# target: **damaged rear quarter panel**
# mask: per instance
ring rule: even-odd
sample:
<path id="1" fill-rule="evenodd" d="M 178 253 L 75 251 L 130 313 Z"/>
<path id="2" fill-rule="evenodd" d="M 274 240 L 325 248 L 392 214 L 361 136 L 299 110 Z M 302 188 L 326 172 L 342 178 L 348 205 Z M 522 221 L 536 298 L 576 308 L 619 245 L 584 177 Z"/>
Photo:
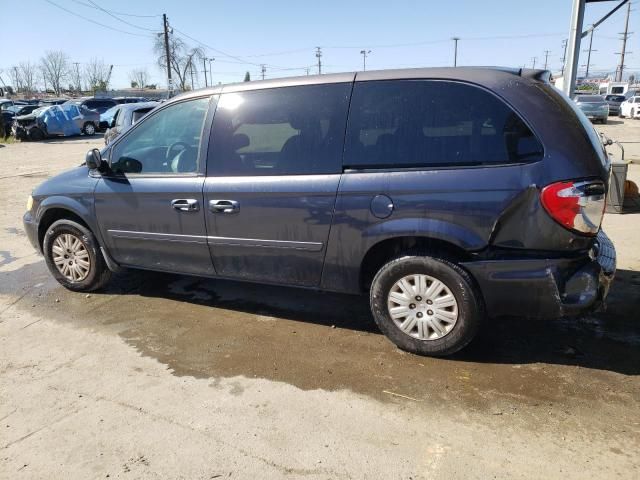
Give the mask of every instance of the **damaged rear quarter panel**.
<path id="1" fill-rule="evenodd" d="M 354 292 L 360 292 L 360 269 L 361 263 L 368 250 L 378 243 L 391 238 L 414 236 L 436 239 L 447 242 L 470 252 L 479 251 L 487 247 L 493 230 L 500 216 L 515 198 L 535 180 L 539 167 L 538 163 L 500 166 L 401 171 L 369 171 L 344 173 L 340 183 L 323 275 L 322 288 Z M 387 195 L 393 203 L 393 213 L 388 217 L 382 220 L 373 215 L 370 207 L 372 198 L 378 195 Z"/>

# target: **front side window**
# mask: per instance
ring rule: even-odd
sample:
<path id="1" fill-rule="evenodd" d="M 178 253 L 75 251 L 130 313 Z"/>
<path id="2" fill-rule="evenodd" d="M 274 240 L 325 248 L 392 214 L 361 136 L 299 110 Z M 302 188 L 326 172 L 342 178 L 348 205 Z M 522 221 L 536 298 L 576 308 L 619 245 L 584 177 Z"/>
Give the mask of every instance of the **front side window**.
<path id="1" fill-rule="evenodd" d="M 535 160 L 542 157 L 542 147 L 528 127 L 510 107 L 490 93 L 478 87 L 458 82 L 417 80 L 402 80 L 398 81 L 375 81 L 356 83 L 353 94 L 345 147 L 344 167 L 369 168 L 405 167 L 469 166 L 491 164 L 504 164 Z"/>
<path id="2" fill-rule="evenodd" d="M 204 120 L 208 109 L 209 97 L 205 97 L 172 104 L 161 110 L 141 123 L 113 147 L 111 155 L 111 170 L 117 174 L 182 174 L 198 172 L 198 155 Z"/>
<path id="3" fill-rule="evenodd" d="M 214 118 L 209 155 L 208 175 L 225 176 L 318 174 L 325 173 L 337 173 L 341 171 L 341 157 L 351 84 L 350 83 L 287 87 L 244 92 L 222 94 Z"/>

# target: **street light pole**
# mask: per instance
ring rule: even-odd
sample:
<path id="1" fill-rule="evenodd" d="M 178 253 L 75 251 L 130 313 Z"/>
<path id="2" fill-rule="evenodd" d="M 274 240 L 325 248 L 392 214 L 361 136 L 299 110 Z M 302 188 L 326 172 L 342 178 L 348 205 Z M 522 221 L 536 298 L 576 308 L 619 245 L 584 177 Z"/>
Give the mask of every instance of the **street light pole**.
<path id="1" fill-rule="evenodd" d="M 454 42 L 454 62 L 453 66 L 456 67 L 457 65 L 457 61 L 458 45 L 458 41 L 461 39 L 458 37 L 452 37 L 452 39 Z"/>
<path id="2" fill-rule="evenodd" d="M 366 71 L 366 60 L 367 56 L 371 53 L 371 50 L 361 50 L 360 53 L 363 57 L 363 71 Z"/>

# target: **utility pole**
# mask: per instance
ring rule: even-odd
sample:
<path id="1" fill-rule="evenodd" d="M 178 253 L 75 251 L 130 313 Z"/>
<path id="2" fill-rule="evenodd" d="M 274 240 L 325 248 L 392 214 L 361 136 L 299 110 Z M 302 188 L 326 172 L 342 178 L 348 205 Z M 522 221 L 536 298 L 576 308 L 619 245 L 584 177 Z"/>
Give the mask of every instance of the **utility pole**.
<path id="1" fill-rule="evenodd" d="M 189 67 L 191 79 L 191 83 L 192 91 L 194 90 L 194 78 L 193 63 L 191 60 L 189 63 Z"/>
<path id="2" fill-rule="evenodd" d="M 568 40 L 566 39 L 562 41 L 563 52 L 563 56 L 561 60 L 562 62 L 562 66 L 561 75 L 564 75 L 565 65 L 567 48 Z"/>
<path id="3" fill-rule="evenodd" d="M 315 55 L 317 59 L 318 74 L 320 75 L 322 72 L 321 67 L 322 69 L 322 65 L 321 60 L 322 54 L 321 47 L 316 47 L 316 51 Z"/>
<path id="4" fill-rule="evenodd" d="M 458 37 L 452 37 L 452 39 L 454 42 L 454 62 L 453 66 L 456 67 L 457 65 L 457 59 L 458 45 L 458 41 L 461 39 Z"/>
<path id="5" fill-rule="evenodd" d="M 366 71 L 366 60 L 367 56 L 371 53 L 371 50 L 361 50 L 360 53 L 361 54 L 363 55 L 363 71 Z"/>
<path id="6" fill-rule="evenodd" d="M 15 65 L 13 68 L 14 73 L 14 77 L 16 81 L 16 85 L 14 86 L 16 90 L 16 93 L 18 93 L 20 89 L 21 84 L 19 74 L 18 69 Z"/>
<path id="7" fill-rule="evenodd" d="M 305 67 L 306 75 L 308 76 L 310 73 L 310 69 L 309 67 Z"/>
<path id="8" fill-rule="evenodd" d="M 207 58 L 205 57 L 202 58 L 203 62 L 203 71 L 205 78 L 205 88 L 208 87 L 207 71 L 207 67 L 206 64 Z"/>
<path id="9" fill-rule="evenodd" d="M 265 78 L 266 69 L 266 65 L 265 64 L 261 64 L 261 77 L 263 81 Z"/>
<path id="10" fill-rule="evenodd" d="M 209 63 L 209 79 L 213 87 L 213 85 L 212 68 L 211 66 L 213 61 L 215 61 L 215 57 L 211 57 L 207 59 Z"/>
<path id="11" fill-rule="evenodd" d="M 73 62 L 75 66 L 76 72 L 76 79 L 75 77 L 76 83 L 76 88 L 79 95 L 81 92 L 80 79 L 79 66 L 79 62 Z"/>
<path id="12" fill-rule="evenodd" d="M 621 33 L 622 37 L 622 49 L 620 53 L 620 63 L 617 70 L 616 77 L 616 81 L 621 82 L 623 75 L 625 54 L 633 52 L 626 52 L 626 48 L 627 40 L 631 33 L 628 31 L 629 21 L 631 9 L 631 2 L 629 1 L 627 5 L 627 11 L 625 23 L 625 29 L 623 33 Z"/>
<path id="13" fill-rule="evenodd" d="M 536 64 L 537 60 L 537 57 L 533 56 L 535 57 L 532 57 L 532 69 L 535 69 Z"/>
<path id="14" fill-rule="evenodd" d="M 550 51 L 549 50 L 545 50 L 544 53 L 545 53 L 545 57 L 544 70 L 547 70 L 548 66 L 548 57 L 550 53 Z"/>
<path id="15" fill-rule="evenodd" d="M 589 49 L 582 52 L 588 52 L 586 67 L 585 75 L 585 79 L 587 79 L 589 75 L 590 65 L 590 59 L 592 51 L 598 51 L 592 49 L 592 45 L 594 29 L 592 25 L 592 28 L 590 34 Z"/>
<path id="16" fill-rule="evenodd" d="M 163 21 L 164 39 L 165 49 L 167 68 L 167 83 L 168 97 L 170 97 L 173 89 L 171 73 L 171 60 L 169 44 L 169 31 L 168 22 L 166 14 L 163 14 Z"/>

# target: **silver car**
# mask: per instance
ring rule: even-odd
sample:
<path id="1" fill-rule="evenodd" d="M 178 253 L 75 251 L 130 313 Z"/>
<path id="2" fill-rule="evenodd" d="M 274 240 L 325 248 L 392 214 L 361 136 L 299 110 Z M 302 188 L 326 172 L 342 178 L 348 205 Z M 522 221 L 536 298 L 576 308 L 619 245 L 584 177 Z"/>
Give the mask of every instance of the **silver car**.
<path id="1" fill-rule="evenodd" d="M 574 99 L 577 105 L 592 122 L 600 121 L 601 123 L 606 124 L 608 119 L 609 111 L 609 105 L 603 96 L 597 95 L 579 95 Z"/>

